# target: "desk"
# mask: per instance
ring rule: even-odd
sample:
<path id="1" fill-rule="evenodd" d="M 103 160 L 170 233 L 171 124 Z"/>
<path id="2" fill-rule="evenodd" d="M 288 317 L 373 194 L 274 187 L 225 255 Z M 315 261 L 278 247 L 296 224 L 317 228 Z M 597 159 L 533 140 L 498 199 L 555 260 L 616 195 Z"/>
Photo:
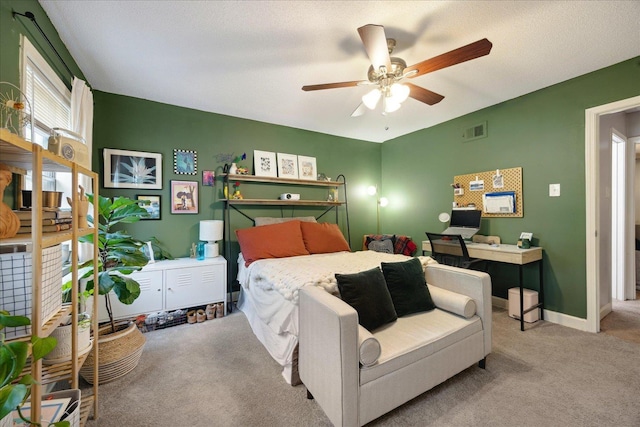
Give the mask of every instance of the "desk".
<path id="1" fill-rule="evenodd" d="M 465 242 L 470 257 L 475 258 L 498 262 L 519 265 L 520 309 L 520 315 L 521 331 L 524 331 L 524 314 L 539 308 L 541 309 L 540 315 L 540 319 L 543 320 L 544 297 L 543 284 L 543 272 L 542 247 L 534 247 L 527 249 L 522 249 L 515 245 L 501 244 L 498 246 L 490 246 L 489 244 L 479 243 Z M 523 265 L 527 264 L 537 262 L 539 267 L 539 303 L 526 310 L 523 310 Z M 427 240 L 422 242 L 422 252 L 431 252 L 431 243 Z"/>

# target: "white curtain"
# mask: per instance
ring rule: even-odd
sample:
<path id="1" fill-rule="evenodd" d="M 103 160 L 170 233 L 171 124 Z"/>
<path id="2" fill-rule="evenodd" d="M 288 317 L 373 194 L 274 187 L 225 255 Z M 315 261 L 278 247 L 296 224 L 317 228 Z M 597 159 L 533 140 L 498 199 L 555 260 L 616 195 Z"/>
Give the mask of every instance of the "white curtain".
<path id="1" fill-rule="evenodd" d="M 82 166 L 91 170 L 92 158 L 92 140 L 93 118 L 94 105 L 93 104 L 93 95 L 90 89 L 83 80 L 74 77 L 72 85 L 71 96 L 71 130 L 82 136 L 85 140 L 89 154 L 88 159 Z M 79 244 L 79 261 L 82 262 L 93 257 L 93 250 L 90 244 Z M 79 184 L 83 186 L 88 192 L 92 193 L 92 182 L 88 177 L 81 175 L 79 179 Z"/>

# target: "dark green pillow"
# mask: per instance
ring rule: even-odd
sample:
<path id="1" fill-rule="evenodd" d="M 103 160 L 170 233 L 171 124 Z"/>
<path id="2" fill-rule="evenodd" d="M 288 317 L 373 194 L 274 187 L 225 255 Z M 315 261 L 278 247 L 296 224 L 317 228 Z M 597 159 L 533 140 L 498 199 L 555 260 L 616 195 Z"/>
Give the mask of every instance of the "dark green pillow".
<path id="1" fill-rule="evenodd" d="M 394 263 L 381 263 L 382 271 L 396 312 L 398 317 L 413 313 L 432 310 L 435 306 L 427 287 L 423 268 L 418 258 L 413 258 L 407 261 Z"/>
<path id="2" fill-rule="evenodd" d="M 392 300 L 383 275 L 379 267 L 353 274 L 335 274 L 338 286 L 342 299 L 350 305 L 357 311 L 360 325 L 370 331 L 376 329 L 385 324 L 395 321 L 397 317 Z"/>

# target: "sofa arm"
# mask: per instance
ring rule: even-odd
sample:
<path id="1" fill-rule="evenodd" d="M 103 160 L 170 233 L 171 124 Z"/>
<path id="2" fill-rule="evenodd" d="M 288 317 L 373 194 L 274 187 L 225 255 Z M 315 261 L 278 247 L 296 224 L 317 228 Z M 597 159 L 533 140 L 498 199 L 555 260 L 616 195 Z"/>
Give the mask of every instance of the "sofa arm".
<path id="1" fill-rule="evenodd" d="M 491 352 L 492 344 L 492 309 L 491 280 L 490 276 L 486 273 L 478 271 L 448 266 L 440 264 L 429 264 L 425 270 L 425 277 L 428 284 L 467 296 L 473 299 L 476 305 L 476 313 L 481 319 L 483 324 L 484 338 L 484 350 L 485 356 Z"/>
<path id="2" fill-rule="evenodd" d="M 358 349 L 358 319 L 357 312 L 342 300 L 315 286 L 306 286 L 299 291 L 299 373 L 302 381 L 335 426 L 349 426 L 358 425 L 359 354 Z"/>

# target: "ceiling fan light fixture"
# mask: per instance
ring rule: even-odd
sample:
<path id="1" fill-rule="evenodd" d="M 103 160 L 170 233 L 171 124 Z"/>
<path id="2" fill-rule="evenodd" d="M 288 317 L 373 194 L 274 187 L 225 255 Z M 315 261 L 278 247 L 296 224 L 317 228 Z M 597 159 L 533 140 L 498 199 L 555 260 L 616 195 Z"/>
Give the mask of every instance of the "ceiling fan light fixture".
<path id="1" fill-rule="evenodd" d="M 398 83 L 394 83 L 390 89 L 390 98 L 393 102 L 400 103 L 404 102 L 408 97 L 410 93 L 410 89 L 408 86 Z"/>
<path id="2" fill-rule="evenodd" d="M 364 105 L 368 108 L 372 110 L 376 108 L 376 104 L 377 105 L 382 93 L 381 93 L 380 89 L 376 88 L 374 89 L 363 96 L 362 97 L 362 101 Z"/>
<path id="3" fill-rule="evenodd" d="M 401 107 L 401 103 L 395 102 L 393 99 L 386 97 L 384 99 L 384 113 L 391 113 L 396 111 Z"/>

